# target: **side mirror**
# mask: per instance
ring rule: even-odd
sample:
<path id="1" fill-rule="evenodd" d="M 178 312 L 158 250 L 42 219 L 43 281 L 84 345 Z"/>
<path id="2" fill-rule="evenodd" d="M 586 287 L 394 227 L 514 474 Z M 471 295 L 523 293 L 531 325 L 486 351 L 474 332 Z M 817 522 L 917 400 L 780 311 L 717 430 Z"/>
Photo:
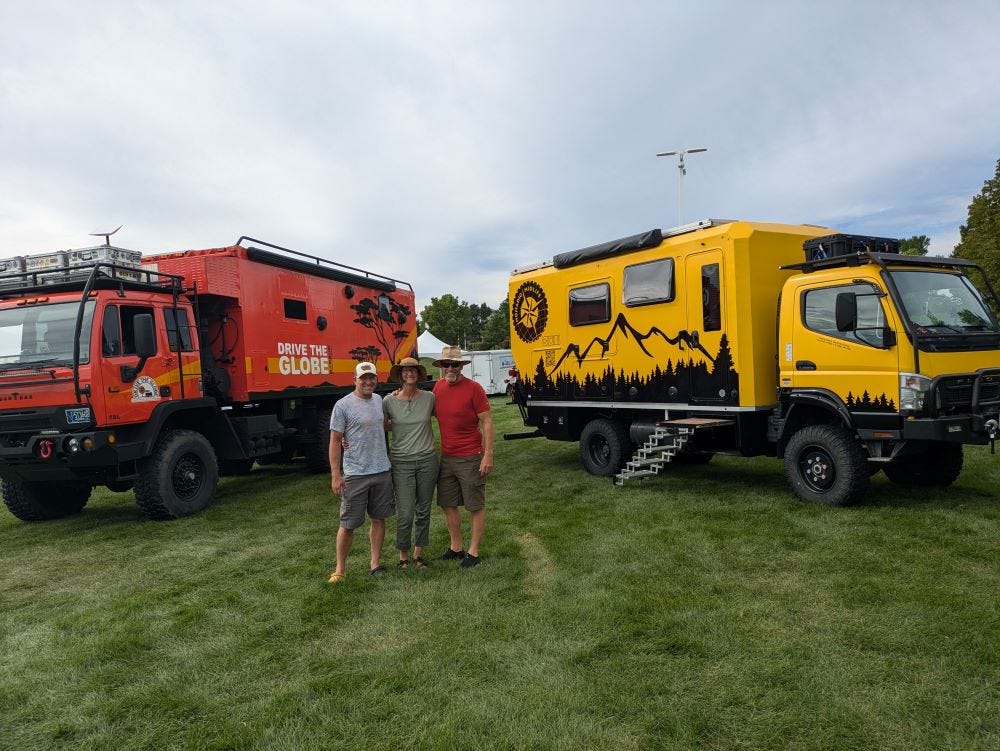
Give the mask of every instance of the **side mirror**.
<path id="1" fill-rule="evenodd" d="M 846 332 L 855 330 L 857 318 L 857 298 L 855 293 L 851 292 L 837 293 L 835 307 L 836 327 L 838 332 Z"/>
<path id="2" fill-rule="evenodd" d="M 140 361 L 134 366 L 123 365 L 119 367 L 122 381 L 127 383 L 134 381 L 143 368 L 148 358 L 156 353 L 157 349 L 152 314 L 139 314 L 134 317 L 133 322 L 136 351 Z"/>
<path id="3" fill-rule="evenodd" d="M 881 329 L 881 344 L 883 348 L 889 348 L 896 345 L 897 339 L 895 331 L 887 326 L 886 326 Z"/>
<path id="4" fill-rule="evenodd" d="M 153 324 L 153 316 L 150 314 L 139 314 L 134 317 L 134 332 L 136 348 L 136 353 L 141 359 L 145 359 L 155 354 L 157 350 L 155 332 Z"/>

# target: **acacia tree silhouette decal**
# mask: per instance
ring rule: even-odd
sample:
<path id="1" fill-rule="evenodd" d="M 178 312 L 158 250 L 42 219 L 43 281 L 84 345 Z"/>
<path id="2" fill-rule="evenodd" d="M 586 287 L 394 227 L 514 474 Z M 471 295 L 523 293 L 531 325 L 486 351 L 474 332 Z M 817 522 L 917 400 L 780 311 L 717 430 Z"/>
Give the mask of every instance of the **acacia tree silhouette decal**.
<path id="1" fill-rule="evenodd" d="M 396 302 L 391 296 L 383 294 L 376 299 L 364 298 L 354 305 L 349 306 L 358 314 L 354 322 L 372 330 L 376 339 L 392 364 L 396 364 L 399 350 L 408 334 L 404 327 L 412 312 L 409 306 Z"/>

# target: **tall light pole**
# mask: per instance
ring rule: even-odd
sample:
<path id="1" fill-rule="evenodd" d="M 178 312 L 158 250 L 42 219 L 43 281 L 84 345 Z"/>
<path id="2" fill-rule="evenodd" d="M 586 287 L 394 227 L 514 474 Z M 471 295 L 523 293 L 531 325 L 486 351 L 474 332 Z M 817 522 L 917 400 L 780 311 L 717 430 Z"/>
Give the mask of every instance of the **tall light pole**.
<path id="1" fill-rule="evenodd" d="M 684 212 L 683 199 L 683 178 L 686 173 L 685 158 L 686 154 L 698 153 L 707 151 L 707 148 L 687 148 L 689 149 L 676 150 L 657 153 L 657 157 L 676 155 L 678 156 L 678 166 L 679 172 L 678 177 L 679 181 L 678 186 L 678 225 L 683 225 L 683 216 Z"/>

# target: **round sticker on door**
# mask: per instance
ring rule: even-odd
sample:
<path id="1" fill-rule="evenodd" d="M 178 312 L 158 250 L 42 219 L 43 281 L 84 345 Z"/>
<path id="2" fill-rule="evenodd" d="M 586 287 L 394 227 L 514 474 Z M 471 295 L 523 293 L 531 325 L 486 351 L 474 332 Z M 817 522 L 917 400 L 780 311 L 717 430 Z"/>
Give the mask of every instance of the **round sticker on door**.
<path id="1" fill-rule="evenodd" d="M 160 397 L 159 389 L 154 379 L 148 376 L 140 376 L 133 382 L 132 389 L 132 402 L 158 401 Z"/>
<path id="2" fill-rule="evenodd" d="M 537 340 L 546 327 L 548 315 L 547 299 L 541 287 L 533 281 L 527 281 L 520 285 L 515 294 L 511 308 L 514 331 L 523 342 L 528 343 Z"/>

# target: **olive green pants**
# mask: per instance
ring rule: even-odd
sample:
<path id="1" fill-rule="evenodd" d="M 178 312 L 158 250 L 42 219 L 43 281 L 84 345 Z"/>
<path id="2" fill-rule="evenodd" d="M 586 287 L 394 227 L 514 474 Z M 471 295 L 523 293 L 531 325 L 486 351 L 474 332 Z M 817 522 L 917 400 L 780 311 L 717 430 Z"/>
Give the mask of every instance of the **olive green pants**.
<path id="1" fill-rule="evenodd" d="M 424 548 L 428 543 L 431 507 L 438 474 L 439 459 L 436 453 L 426 459 L 420 460 L 392 460 L 392 475 L 396 498 L 396 548 L 401 551 L 407 551 L 413 546 Z"/>

